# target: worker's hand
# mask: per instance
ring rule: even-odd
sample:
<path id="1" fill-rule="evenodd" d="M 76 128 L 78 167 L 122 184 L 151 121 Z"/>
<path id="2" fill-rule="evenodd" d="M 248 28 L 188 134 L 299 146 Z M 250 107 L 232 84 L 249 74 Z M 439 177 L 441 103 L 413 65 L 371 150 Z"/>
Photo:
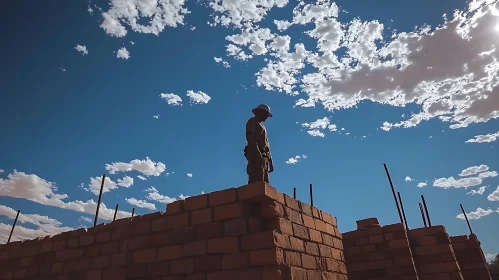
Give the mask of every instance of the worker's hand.
<path id="1" fill-rule="evenodd" d="M 272 161 L 269 163 L 269 167 L 268 172 L 271 173 L 274 171 L 274 167 Z"/>

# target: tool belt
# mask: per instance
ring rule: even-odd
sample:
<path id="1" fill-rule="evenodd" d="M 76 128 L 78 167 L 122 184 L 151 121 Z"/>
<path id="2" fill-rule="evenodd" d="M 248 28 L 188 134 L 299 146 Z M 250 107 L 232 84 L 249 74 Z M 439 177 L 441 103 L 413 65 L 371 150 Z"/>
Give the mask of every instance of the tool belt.
<path id="1" fill-rule="evenodd" d="M 262 155 L 262 157 L 266 159 L 270 159 L 270 152 L 266 148 L 263 152 L 262 150 L 259 146 L 258 149 Z M 250 152 L 249 147 L 247 146 L 245 146 L 244 151 L 244 155 L 247 159 Z"/>

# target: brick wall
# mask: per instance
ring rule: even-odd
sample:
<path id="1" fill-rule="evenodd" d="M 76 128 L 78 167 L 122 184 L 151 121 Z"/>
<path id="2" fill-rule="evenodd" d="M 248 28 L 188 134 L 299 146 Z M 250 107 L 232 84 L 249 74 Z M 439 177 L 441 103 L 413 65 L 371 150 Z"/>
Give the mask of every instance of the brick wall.
<path id="1" fill-rule="evenodd" d="M 418 279 L 410 248 L 406 231 L 402 224 L 395 224 L 381 227 L 375 217 L 363 220 L 357 221 L 357 230 L 349 232 L 343 234 L 343 238 L 349 280 L 386 279 L 393 279 L 416 280 Z"/>
<path id="2" fill-rule="evenodd" d="M 432 227 L 427 227 L 409 230 L 408 234 L 413 253 L 414 261 L 419 275 L 421 279 L 438 279 L 463 280 L 462 275 L 451 244 L 449 236 L 443 226 L 430 226 Z"/>
<path id="3" fill-rule="evenodd" d="M 102 224 L 90 229 L 83 229 L 28 241 L 16 242 L 0 246 L 0 279 L 77 280 L 82 279 L 101 280 L 145 279 L 178 280 L 275 280 L 284 279 L 307 280 L 347 280 L 343 252 L 342 236 L 338 230 L 335 217 L 281 193 L 262 183 L 249 185 L 192 197 L 169 204 L 166 211 L 117 220 L 109 224 Z"/>
<path id="4" fill-rule="evenodd" d="M 453 247 L 456 257 L 461 269 L 464 279 L 465 280 L 490 280 L 491 278 L 488 268 L 486 264 L 486 260 L 476 235 L 472 234 L 470 235 L 458 236 L 450 237 L 451 243 Z"/>

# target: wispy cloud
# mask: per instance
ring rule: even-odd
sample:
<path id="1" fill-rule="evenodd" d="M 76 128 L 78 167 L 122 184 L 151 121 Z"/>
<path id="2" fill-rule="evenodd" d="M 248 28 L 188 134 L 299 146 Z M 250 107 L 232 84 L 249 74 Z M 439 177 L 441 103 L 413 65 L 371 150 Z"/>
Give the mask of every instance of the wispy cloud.
<path id="1" fill-rule="evenodd" d="M 116 162 L 109 164 L 105 165 L 106 170 L 108 170 L 110 174 L 115 174 L 118 172 L 122 172 L 137 171 L 141 173 L 146 176 L 158 176 L 166 170 L 165 164 L 161 162 L 156 162 L 152 161 L 149 157 L 145 157 L 147 158 L 143 160 L 135 159 L 127 163 L 125 162 Z"/>
<path id="2" fill-rule="evenodd" d="M 495 212 L 499 212 L 499 209 L 498 211 L 490 210 L 492 209 L 485 210 L 479 207 L 476 211 L 472 212 L 466 214 L 468 218 L 468 219 L 472 220 L 475 219 L 479 219 L 483 217 L 487 216 Z M 464 221 L 465 217 L 464 214 L 460 214 L 456 216 L 459 219 L 463 219 Z"/>
<path id="3" fill-rule="evenodd" d="M 193 177 L 193 174 L 191 173 L 187 173 L 186 176 L 191 177 Z"/>
<path id="4" fill-rule="evenodd" d="M 125 201 L 130 204 L 138 207 L 147 209 L 152 210 L 156 210 L 156 208 L 155 204 L 148 202 L 144 200 L 139 200 L 135 198 L 126 198 Z"/>
<path id="5" fill-rule="evenodd" d="M 498 185 L 497 189 L 487 196 L 487 199 L 490 201 L 499 201 L 499 187 Z"/>
<path id="6" fill-rule="evenodd" d="M 466 143 L 488 143 L 496 141 L 498 138 L 499 140 L 499 130 L 498 132 L 484 135 L 480 135 L 474 136 L 474 138 L 467 140 Z"/>
<path id="7" fill-rule="evenodd" d="M 308 157 L 305 155 L 295 155 L 297 156 L 288 159 L 285 163 L 288 164 L 294 164 L 298 163 L 301 159 L 304 159 Z"/>
<path id="8" fill-rule="evenodd" d="M 487 186 L 483 186 L 481 187 L 477 190 L 472 190 L 466 194 L 473 195 L 483 195 L 485 191 L 486 187 Z"/>

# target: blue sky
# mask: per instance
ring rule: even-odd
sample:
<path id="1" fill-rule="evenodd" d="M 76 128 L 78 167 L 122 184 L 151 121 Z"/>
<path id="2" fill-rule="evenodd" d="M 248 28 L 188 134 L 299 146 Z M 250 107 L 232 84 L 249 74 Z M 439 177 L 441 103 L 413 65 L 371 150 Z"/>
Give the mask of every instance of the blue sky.
<path id="1" fill-rule="evenodd" d="M 253 107 L 261 103 L 269 104 L 275 117 L 266 122 L 276 170 L 270 177 L 271 184 L 282 192 L 292 194 L 293 187 L 297 187 L 299 199 L 308 201 L 308 184 L 314 184 L 314 203 L 337 217 L 342 231 L 354 230 L 356 220 L 376 216 L 383 225 L 398 222 L 398 217 L 383 166 L 388 165 L 396 188 L 403 196 L 409 227 L 422 227 L 418 204 L 420 195 L 425 194 L 433 224 L 444 224 L 451 235 L 467 234 L 467 225 L 459 218 L 461 202 L 470 216 L 473 229 L 481 241 L 486 255 L 499 252 L 496 236 L 499 229 L 499 169 L 497 141 L 499 137 L 499 80 L 497 59 L 499 52 L 494 47 L 499 41 L 497 1 L 477 0 L 471 1 L 325 1 L 311 2 L 252 0 L 244 7 L 224 1 L 53 1 L 51 5 L 29 1 L 14 1 L 0 12 L 6 23 L 1 49 L 1 104 L 2 136 L 0 140 L 0 240 L 5 241 L 17 208 L 23 211 L 14 237 L 25 239 L 91 225 L 101 174 L 108 175 L 100 221 L 111 218 L 115 205 L 119 204 L 121 218 L 129 215 L 134 206 L 138 214 L 162 210 L 168 201 L 245 184 L 244 127 Z M 130 9 L 120 9 L 119 2 L 130 4 Z"/>

